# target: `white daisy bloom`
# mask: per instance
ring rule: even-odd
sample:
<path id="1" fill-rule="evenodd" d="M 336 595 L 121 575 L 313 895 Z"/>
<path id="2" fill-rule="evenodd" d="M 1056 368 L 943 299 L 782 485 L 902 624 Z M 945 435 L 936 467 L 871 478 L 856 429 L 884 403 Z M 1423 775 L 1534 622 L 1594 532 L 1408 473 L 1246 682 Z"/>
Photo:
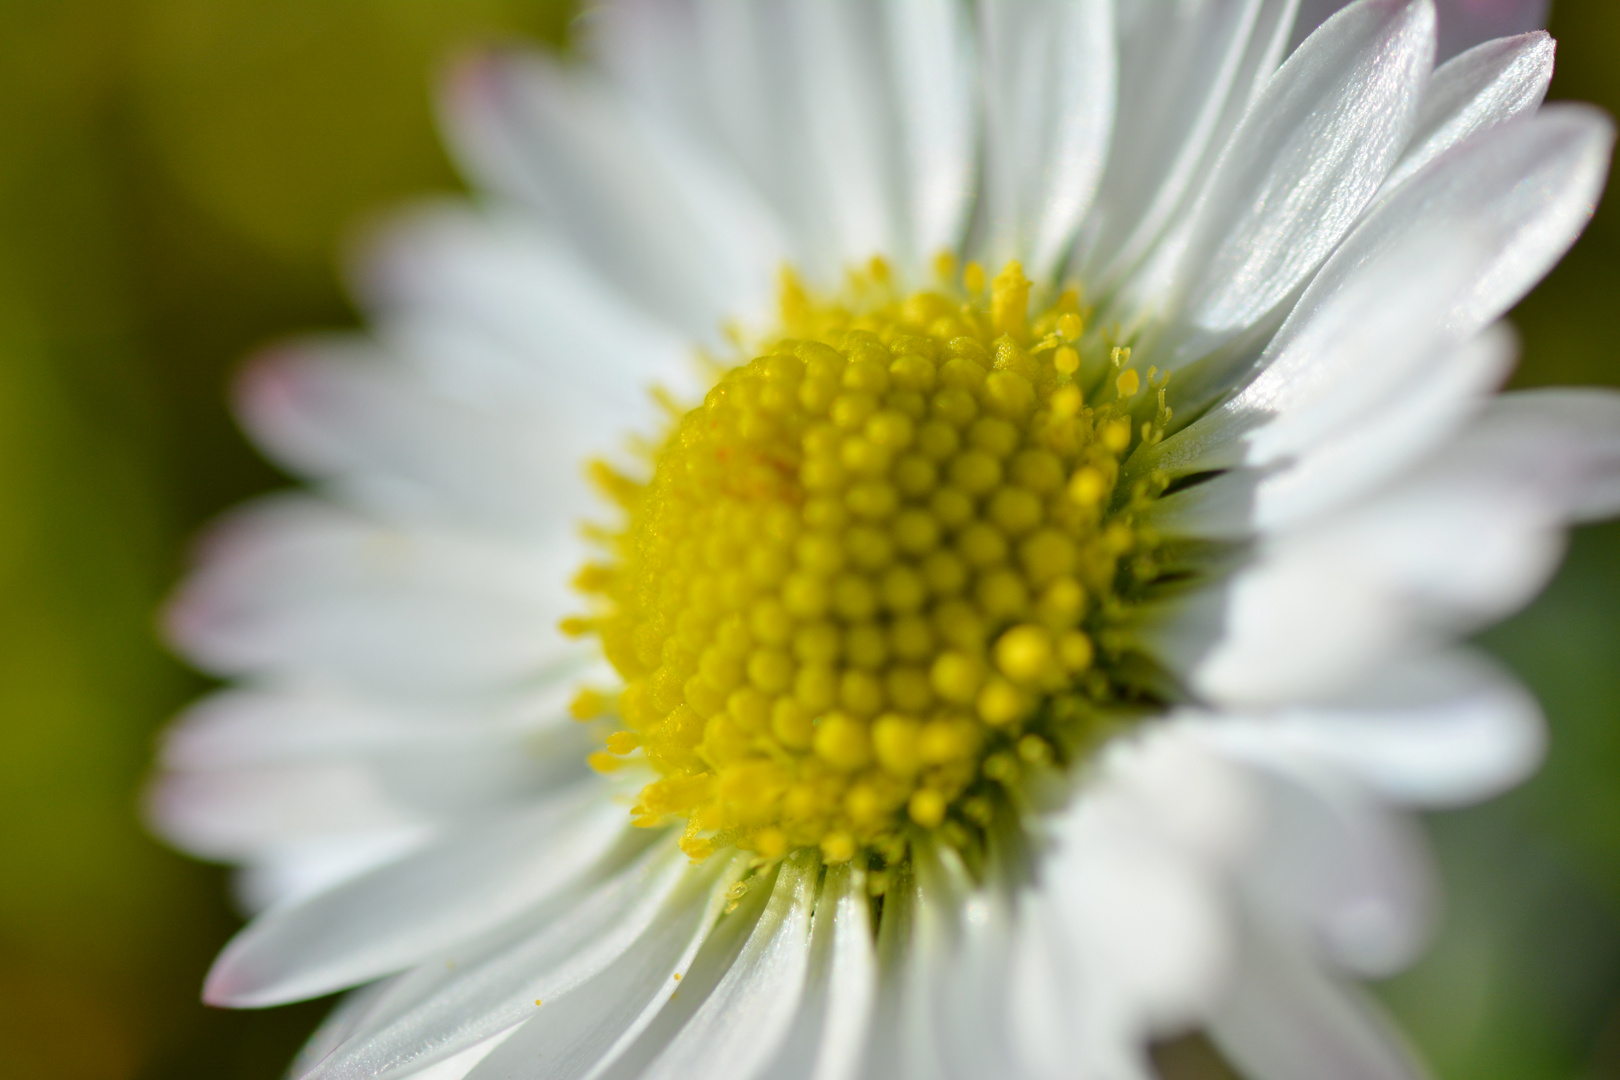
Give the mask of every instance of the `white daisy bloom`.
<path id="1" fill-rule="evenodd" d="M 1409 963 L 1433 918 L 1430 873 L 1407 810 L 1479 801 L 1525 777 L 1542 751 L 1538 709 L 1508 676 L 1454 642 L 1526 602 L 1552 572 L 1569 524 L 1620 510 L 1620 396 L 1596 391 L 1497 393 L 1516 351 L 1501 317 L 1562 255 L 1588 220 L 1605 179 L 1613 128 L 1592 108 L 1542 105 L 1554 49 L 1544 32 L 1479 43 L 1436 69 L 1437 15 L 1431 0 L 1357 0 L 1296 41 L 1296 0 L 759 0 L 615 0 L 591 12 L 585 62 L 496 54 L 463 65 L 448 94 L 449 131 L 483 198 L 421 210 L 381 237 L 358 278 L 374 335 L 290 344 L 253 365 L 241 385 L 241 416 L 266 452 L 316 487 L 244 508 L 213 532 L 170 611 L 171 636 L 197 665 L 236 684 L 198 704 L 167 736 L 151 809 L 160 830 L 189 852 L 243 864 L 242 897 L 258 913 L 210 973 L 209 1002 L 255 1008 L 354 988 L 295 1066 L 308 1078 L 407 1077 L 1141 1077 L 1151 1040 L 1201 1028 L 1253 1079 L 1417 1076 L 1404 1046 L 1353 982 Z"/>

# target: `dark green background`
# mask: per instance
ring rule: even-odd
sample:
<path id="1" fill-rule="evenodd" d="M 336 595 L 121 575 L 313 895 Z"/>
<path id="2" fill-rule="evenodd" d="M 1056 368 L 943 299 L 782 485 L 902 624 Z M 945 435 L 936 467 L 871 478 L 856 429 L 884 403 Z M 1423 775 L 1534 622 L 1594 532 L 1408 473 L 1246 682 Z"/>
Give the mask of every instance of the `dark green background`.
<path id="1" fill-rule="evenodd" d="M 322 1005 L 233 1015 L 196 1004 L 207 962 L 234 929 L 222 872 L 174 856 L 143 835 L 134 810 L 155 730 L 202 686 L 156 644 L 152 610 L 181 567 L 187 536 L 222 508 L 282 481 L 246 447 L 224 410 L 224 383 L 244 352 L 278 333 L 354 322 L 335 279 L 332 252 L 355 219 L 403 197 L 456 186 L 431 129 L 430 72 L 459 44 L 513 33 L 562 41 L 567 29 L 563 3 L 513 0 L 8 0 L 0 6 L 0 1060 L 7 1075 L 32 1078 L 277 1077 Z M 1553 756 L 1537 781 L 1497 803 L 1433 821 L 1450 891 L 1452 919 L 1428 962 L 1388 987 L 1387 997 L 1448 1080 L 1620 1076 L 1620 528 L 1579 532 L 1566 568 L 1544 598 L 1486 640 L 1533 684 L 1553 717 Z M 1572 256 L 1514 316 L 1526 338 L 1521 383 L 1620 383 L 1620 212 L 1604 210 Z M 1589 99 L 1620 112 L 1620 6 L 1609 0 L 1563 0 L 1554 15 L 1562 50 L 1553 96 Z"/>

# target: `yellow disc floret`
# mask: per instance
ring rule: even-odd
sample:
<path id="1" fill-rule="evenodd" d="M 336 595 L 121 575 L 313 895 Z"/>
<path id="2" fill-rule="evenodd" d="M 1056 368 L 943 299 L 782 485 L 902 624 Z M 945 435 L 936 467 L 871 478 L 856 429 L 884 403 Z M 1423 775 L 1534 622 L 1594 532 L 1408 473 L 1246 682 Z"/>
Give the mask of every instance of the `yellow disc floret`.
<path id="1" fill-rule="evenodd" d="M 869 850 L 889 858 L 911 829 L 982 828 L 1023 771 L 1069 759 L 1096 725 L 1096 708 L 1121 696 L 1108 629 L 1122 613 L 1122 582 L 1145 565 L 1152 542 L 1134 518 L 1153 488 L 1117 492 L 1121 461 L 1138 440 L 1156 438 L 1168 413 L 1136 399 L 1142 383 L 1125 350 L 1086 336 L 1085 313 L 1071 290 L 1031 317 L 1031 285 L 1014 262 L 989 285 L 977 265 L 935 290 L 895 295 L 885 266 L 856 277 L 838 299 L 813 299 L 790 278 L 784 287 L 780 330 L 748 361 L 722 373 L 702 404 L 683 415 L 657 451 L 645 483 L 596 465 L 598 485 L 624 510 L 625 524 L 605 539 L 606 559 L 583 570 L 575 584 L 597 599 L 597 611 L 569 627 L 594 633 L 625 683 L 622 694 L 582 693 L 574 714 L 623 721 L 592 762 L 607 770 L 641 757 L 660 776 L 643 789 L 632 814 L 637 825 L 684 824 L 684 847 L 695 859 L 730 844 L 772 859 L 808 845 L 835 863 Z"/>

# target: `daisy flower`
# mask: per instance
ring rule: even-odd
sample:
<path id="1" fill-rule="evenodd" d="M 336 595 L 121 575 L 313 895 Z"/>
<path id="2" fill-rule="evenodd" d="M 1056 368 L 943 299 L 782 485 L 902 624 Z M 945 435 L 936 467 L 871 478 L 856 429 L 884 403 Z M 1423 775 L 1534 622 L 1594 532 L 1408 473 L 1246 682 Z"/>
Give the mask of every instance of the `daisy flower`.
<path id="1" fill-rule="evenodd" d="M 269 454 L 312 486 L 240 509 L 210 534 L 168 614 L 171 637 L 198 666 L 231 681 L 170 731 L 150 803 L 157 827 L 186 851 L 242 864 L 241 899 L 257 913 L 209 974 L 208 1002 L 255 1008 L 352 989 L 294 1066 L 306 1078 L 415 1077 L 1143 1077 L 1152 1040 L 1200 1028 L 1252 1079 L 1416 1076 L 1408 1051 L 1355 983 L 1409 963 L 1432 921 L 1432 881 L 1408 809 L 1466 804 L 1517 782 L 1538 761 L 1541 718 L 1512 679 L 1455 641 L 1524 603 L 1551 574 L 1568 524 L 1620 510 L 1620 396 L 1592 390 L 1496 394 L 1516 351 L 1501 317 L 1575 240 L 1603 186 L 1613 129 L 1580 105 L 1542 107 L 1554 50 L 1543 32 L 1487 41 L 1436 67 L 1437 15 L 1431 0 L 1357 0 L 1296 41 L 1295 1 L 615 0 L 588 13 L 584 61 L 497 52 L 461 65 L 446 96 L 450 137 L 481 197 L 420 210 L 379 234 L 357 275 L 372 334 L 290 343 L 250 365 L 239 390 L 243 422 Z"/>

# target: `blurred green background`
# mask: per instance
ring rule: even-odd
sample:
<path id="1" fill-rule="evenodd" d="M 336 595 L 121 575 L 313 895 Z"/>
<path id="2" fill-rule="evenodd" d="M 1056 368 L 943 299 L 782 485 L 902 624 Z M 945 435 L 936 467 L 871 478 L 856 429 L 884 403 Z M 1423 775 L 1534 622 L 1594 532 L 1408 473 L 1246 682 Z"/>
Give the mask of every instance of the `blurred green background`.
<path id="1" fill-rule="evenodd" d="M 433 133 L 429 74 L 458 44 L 514 34 L 563 41 L 568 13 L 560 0 L 6 0 L 0 7 L 0 1061 L 9 1075 L 34 1078 L 275 1078 L 325 1005 L 240 1014 L 204 1009 L 196 997 L 208 961 L 235 928 L 222 871 L 180 859 L 143 835 L 134 808 L 156 729 L 202 686 L 156 644 L 151 613 L 180 567 L 188 535 L 227 505 L 282 482 L 245 444 L 225 413 L 223 387 L 243 353 L 277 333 L 354 322 L 335 277 L 333 253 L 347 225 L 395 199 L 457 186 Z M 1564 572 L 1532 608 L 1485 639 L 1535 687 L 1553 719 L 1553 756 L 1537 780 L 1496 803 L 1432 821 L 1450 892 L 1451 918 L 1428 961 L 1385 987 L 1387 998 L 1447 1080 L 1620 1077 L 1620 527 L 1579 532 Z M 1620 209 L 1606 208 L 1560 269 L 1514 315 L 1526 341 L 1520 383 L 1620 383 Z M 1561 0 L 1552 27 L 1562 41 L 1554 96 L 1592 100 L 1620 113 L 1620 7 L 1611 0 Z"/>

